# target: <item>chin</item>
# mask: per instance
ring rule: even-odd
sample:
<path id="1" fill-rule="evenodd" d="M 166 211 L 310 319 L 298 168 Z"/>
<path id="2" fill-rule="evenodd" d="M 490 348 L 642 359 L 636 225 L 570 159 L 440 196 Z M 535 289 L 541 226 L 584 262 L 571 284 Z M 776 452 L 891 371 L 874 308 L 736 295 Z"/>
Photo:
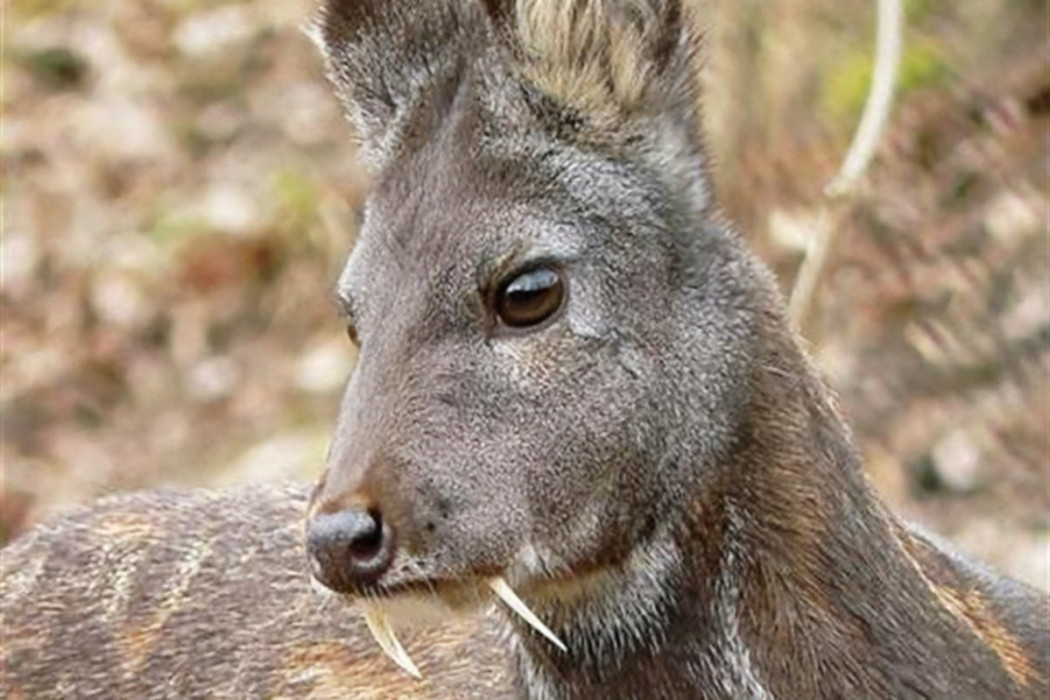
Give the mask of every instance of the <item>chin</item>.
<path id="1" fill-rule="evenodd" d="M 400 586 L 391 590 L 380 588 L 361 594 L 345 594 L 332 590 L 311 575 L 311 586 L 324 599 L 336 599 L 363 611 L 367 609 L 381 609 L 392 626 L 399 630 L 438 626 L 455 619 L 467 616 L 491 605 L 492 596 L 484 585 L 468 581 L 452 583 L 444 582 L 431 582 L 408 586 Z"/>
<path id="2" fill-rule="evenodd" d="M 443 596 L 414 593 L 405 593 L 389 597 L 368 599 L 367 604 L 383 608 L 392 626 L 399 630 L 409 630 L 424 627 L 437 627 L 475 612 L 489 604 L 477 594 L 473 599 L 449 599 Z"/>

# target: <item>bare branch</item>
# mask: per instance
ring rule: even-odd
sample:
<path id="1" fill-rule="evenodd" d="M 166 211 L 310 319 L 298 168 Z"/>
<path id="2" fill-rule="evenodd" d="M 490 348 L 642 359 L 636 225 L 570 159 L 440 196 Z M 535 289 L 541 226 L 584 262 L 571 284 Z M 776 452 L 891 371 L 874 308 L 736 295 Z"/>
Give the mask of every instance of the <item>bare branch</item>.
<path id="1" fill-rule="evenodd" d="M 903 32 L 902 0 L 878 0 L 877 43 L 872 85 L 861 120 L 841 169 L 825 190 L 826 201 L 819 213 L 814 233 L 810 241 L 790 297 L 788 310 L 789 320 L 798 332 L 805 330 L 819 283 L 835 241 L 835 234 L 841 226 L 852 197 L 873 156 L 889 115 L 900 62 Z"/>

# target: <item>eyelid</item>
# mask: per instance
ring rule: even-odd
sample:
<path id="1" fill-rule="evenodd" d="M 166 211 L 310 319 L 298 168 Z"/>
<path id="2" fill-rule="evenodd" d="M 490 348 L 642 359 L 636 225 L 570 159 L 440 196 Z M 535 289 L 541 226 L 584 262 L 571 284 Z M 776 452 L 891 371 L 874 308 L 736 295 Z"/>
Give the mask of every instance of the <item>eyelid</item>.
<path id="1" fill-rule="evenodd" d="M 547 268 L 557 271 L 565 271 L 577 260 L 576 256 L 566 256 L 558 255 L 548 252 L 544 252 L 526 257 L 512 254 L 508 256 L 492 269 L 489 278 L 484 286 L 491 293 L 495 293 L 518 277 L 543 268 Z"/>

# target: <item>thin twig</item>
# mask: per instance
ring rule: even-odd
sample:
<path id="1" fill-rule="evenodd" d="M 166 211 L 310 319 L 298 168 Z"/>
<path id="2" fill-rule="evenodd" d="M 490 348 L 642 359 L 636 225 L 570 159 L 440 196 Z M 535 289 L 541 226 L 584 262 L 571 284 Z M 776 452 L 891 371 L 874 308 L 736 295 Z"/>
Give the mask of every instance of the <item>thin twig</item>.
<path id="1" fill-rule="evenodd" d="M 877 38 L 876 57 L 871 88 L 860 123 L 840 171 L 825 190 L 826 200 L 818 215 L 815 230 L 798 273 L 788 306 L 789 320 L 797 331 L 805 331 L 822 274 L 830 255 L 836 232 L 841 227 L 851 199 L 873 156 L 889 115 L 900 62 L 903 32 L 902 0 L 878 0 Z"/>

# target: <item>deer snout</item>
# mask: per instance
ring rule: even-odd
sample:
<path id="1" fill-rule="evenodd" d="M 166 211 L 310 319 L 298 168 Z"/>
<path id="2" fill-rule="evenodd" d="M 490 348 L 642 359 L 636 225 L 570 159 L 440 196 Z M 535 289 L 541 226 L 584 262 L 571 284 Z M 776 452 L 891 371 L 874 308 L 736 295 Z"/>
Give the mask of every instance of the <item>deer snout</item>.
<path id="1" fill-rule="evenodd" d="M 332 513 L 317 513 L 307 523 L 306 544 L 314 575 L 324 586 L 341 593 L 350 593 L 375 582 L 389 569 L 395 553 L 395 534 L 391 526 L 385 522 L 378 510 L 359 507 L 351 507 Z"/>

